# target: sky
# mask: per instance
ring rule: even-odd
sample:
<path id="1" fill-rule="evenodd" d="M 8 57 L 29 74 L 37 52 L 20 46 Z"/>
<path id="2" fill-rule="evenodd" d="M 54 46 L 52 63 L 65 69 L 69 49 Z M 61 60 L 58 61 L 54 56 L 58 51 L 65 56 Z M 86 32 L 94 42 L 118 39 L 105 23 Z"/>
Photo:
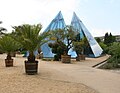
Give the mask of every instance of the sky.
<path id="1" fill-rule="evenodd" d="M 61 11 L 64 18 L 66 24 L 69 25 L 70 25 L 72 19 L 73 13 L 74 11 L 80 19 L 89 31 L 93 36 L 94 37 L 100 36 L 104 36 L 106 32 L 110 33 L 110 32 L 114 35 L 120 35 L 120 0 L 0 0 L 0 21 L 1 21 L 4 23 L 0 24 L 0 28 L 1 26 L 7 28 L 8 32 L 11 32 L 12 30 L 12 26 L 16 26 L 24 24 L 36 24 L 41 23 L 43 27 L 42 30 L 44 31 L 50 23 L 54 17 L 58 14 L 59 11 Z"/>

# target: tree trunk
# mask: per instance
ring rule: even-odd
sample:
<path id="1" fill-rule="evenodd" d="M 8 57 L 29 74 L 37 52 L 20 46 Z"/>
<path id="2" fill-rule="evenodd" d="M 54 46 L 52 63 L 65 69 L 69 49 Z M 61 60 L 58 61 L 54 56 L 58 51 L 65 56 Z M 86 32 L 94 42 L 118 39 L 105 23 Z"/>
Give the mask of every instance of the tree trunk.
<path id="1" fill-rule="evenodd" d="M 5 63 L 6 67 L 12 67 L 13 65 L 13 58 L 12 60 L 11 55 L 12 54 L 8 53 L 6 59 L 5 58 Z"/>
<path id="2" fill-rule="evenodd" d="M 33 53 L 34 52 L 29 52 L 28 61 L 29 62 L 35 62 L 35 57 Z"/>
<path id="3" fill-rule="evenodd" d="M 9 53 L 8 52 L 6 60 L 7 58 L 8 60 L 11 59 L 11 54 Z"/>

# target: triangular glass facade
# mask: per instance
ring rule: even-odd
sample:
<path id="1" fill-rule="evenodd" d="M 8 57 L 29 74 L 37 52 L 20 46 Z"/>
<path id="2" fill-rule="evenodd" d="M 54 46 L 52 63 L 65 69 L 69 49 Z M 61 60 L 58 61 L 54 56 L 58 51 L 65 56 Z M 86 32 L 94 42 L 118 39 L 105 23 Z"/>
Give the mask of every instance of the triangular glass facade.
<path id="1" fill-rule="evenodd" d="M 66 25 L 63 17 L 61 11 L 57 14 L 57 15 L 51 22 L 45 30 L 45 32 L 50 30 L 63 29 L 64 29 Z M 51 50 L 51 49 L 48 45 L 47 43 L 43 45 L 42 44 L 41 49 L 43 53 L 43 57 L 54 57 L 54 55 Z"/>
<path id="2" fill-rule="evenodd" d="M 71 23 L 71 24 L 75 30 L 79 32 L 80 34 L 80 38 L 83 38 L 85 36 L 87 39 L 89 43 L 91 49 L 89 49 L 93 52 L 87 56 L 97 57 L 101 55 L 103 51 L 102 49 L 94 38 L 84 25 L 80 19 L 79 19 L 75 13 L 73 13 L 73 17 Z"/>
<path id="3" fill-rule="evenodd" d="M 66 25 L 63 17 L 61 11 L 57 14 L 57 15 L 51 22 L 45 30 L 46 31 L 59 29 L 63 29 Z"/>

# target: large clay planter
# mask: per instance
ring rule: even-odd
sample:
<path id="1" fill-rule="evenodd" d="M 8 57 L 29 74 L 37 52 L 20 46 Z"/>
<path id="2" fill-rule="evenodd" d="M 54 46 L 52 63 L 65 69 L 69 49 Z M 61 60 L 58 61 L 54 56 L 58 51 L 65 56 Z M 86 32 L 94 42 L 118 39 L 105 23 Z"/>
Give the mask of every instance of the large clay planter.
<path id="1" fill-rule="evenodd" d="M 5 59 L 5 63 L 6 67 L 13 67 L 13 59 Z"/>
<path id="2" fill-rule="evenodd" d="M 81 60 L 85 60 L 85 55 L 79 55 L 80 59 Z"/>
<path id="3" fill-rule="evenodd" d="M 26 74 L 31 75 L 37 74 L 38 72 L 38 61 L 32 62 L 25 61 L 25 70 Z"/>
<path id="4" fill-rule="evenodd" d="M 62 63 L 71 63 L 71 55 L 61 55 L 61 59 Z"/>

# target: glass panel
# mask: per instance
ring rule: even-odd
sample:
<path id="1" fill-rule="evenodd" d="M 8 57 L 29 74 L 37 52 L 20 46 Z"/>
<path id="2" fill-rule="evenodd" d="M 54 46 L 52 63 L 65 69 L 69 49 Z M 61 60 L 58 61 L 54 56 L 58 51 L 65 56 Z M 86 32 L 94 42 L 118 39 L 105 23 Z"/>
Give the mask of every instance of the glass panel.
<path id="1" fill-rule="evenodd" d="M 80 19 L 79 19 L 75 13 L 74 12 L 73 17 L 71 23 L 71 24 L 76 30 L 76 31 L 80 32 L 80 37 L 83 38 L 84 36 L 84 34 L 87 39 L 92 50 L 94 57 L 96 57 L 100 56 L 103 50 L 102 49 L 94 38 L 84 25 Z M 91 55 L 91 54 L 90 53 L 90 55 Z"/>
<path id="2" fill-rule="evenodd" d="M 57 15 L 51 22 L 45 30 L 46 31 L 52 30 L 61 29 L 65 28 L 66 25 L 65 24 L 64 19 L 62 15 L 61 10 Z M 54 55 L 51 50 L 51 48 L 47 45 L 49 44 L 45 44 L 41 46 L 41 49 L 43 53 L 43 57 L 54 57 Z"/>

